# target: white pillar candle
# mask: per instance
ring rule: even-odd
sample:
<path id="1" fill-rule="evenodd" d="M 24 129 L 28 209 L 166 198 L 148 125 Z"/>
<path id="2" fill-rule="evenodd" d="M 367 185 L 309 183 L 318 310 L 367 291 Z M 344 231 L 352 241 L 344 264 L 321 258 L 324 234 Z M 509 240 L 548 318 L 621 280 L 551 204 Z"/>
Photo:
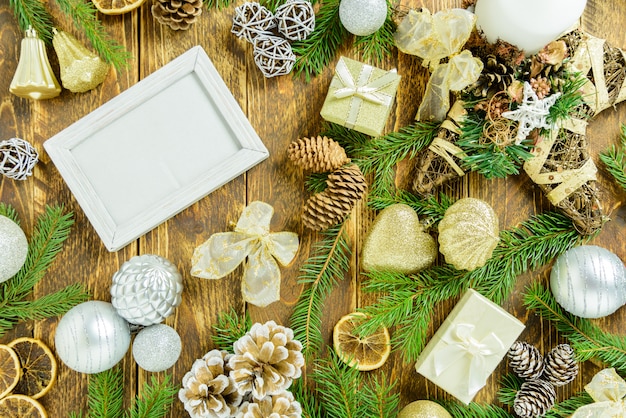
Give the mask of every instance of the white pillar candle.
<path id="1" fill-rule="evenodd" d="M 492 43 L 499 39 L 510 43 L 525 51 L 526 55 L 531 55 L 536 53 L 547 44 L 556 39 L 574 24 L 580 18 L 588 0 L 478 0 L 475 9 L 475 13 L 477 17 L 477 27 L 483 31 L 488 41 Z"/>

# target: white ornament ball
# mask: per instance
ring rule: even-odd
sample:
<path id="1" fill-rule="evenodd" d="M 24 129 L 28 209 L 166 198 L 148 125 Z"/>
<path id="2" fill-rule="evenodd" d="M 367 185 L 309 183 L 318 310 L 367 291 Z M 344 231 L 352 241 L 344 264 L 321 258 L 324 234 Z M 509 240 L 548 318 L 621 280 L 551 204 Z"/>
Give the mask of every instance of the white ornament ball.
<path id="1" fill-rule="evenodd" d="M 626 272 L 623 262 L 613 253 L 601 247 L 590 245 L 583 245 L 569 250 L 557 258 L 551 272 L 550 279 L 550 286 L 556 300 L 564 310 L 574 315 L 584 318 L 600 318 L 611 314 L 626 303 Z"/>
<path id="2" fill-rule="evenodd" d="M 103 301 L 88 301 L 75 306 L 64 315 L 57 326 L 55 337 L 55 344 L 57 353 L 62 362 L 72 369 L 82 373 L 98 373 L 110 369 L 122 359 L 130 347 L 130 331 L 128 323 L 121 317 L 117 313 L 111 304 Z"/>
<path id="3" fill-rule="evenodd" d="M 21 268 L 24 264 L 26 260 L 28 252 L 28 244 L 27 239 L 22 229 L 14 221 L 7 217 L 0 215 L 0 283 L 6 281 L 14 276 Z"/>
<path id="4" fill-rule="evenodd" d="M 133 343 L 132 350 L 133 356 L 138 365 L 143 369 L 150 372 L 158 372 L 163 371 L 173 366 L 181 355 L 182 345 L 180 337 L 176 330 L 171 327 L 164 324 L 157 324 L 145 328 L 138 333 L 135 338 Z"/>
<path id="5" fill-rule="evenodd" d="M 355 35 L 360 36 L 367 36 L 379 30 L 383 25 L 387 16 L 387 5 L 386 0 L 341 0 L 339 8 L 339 14 L 340 20 L 346 30 Z"/>

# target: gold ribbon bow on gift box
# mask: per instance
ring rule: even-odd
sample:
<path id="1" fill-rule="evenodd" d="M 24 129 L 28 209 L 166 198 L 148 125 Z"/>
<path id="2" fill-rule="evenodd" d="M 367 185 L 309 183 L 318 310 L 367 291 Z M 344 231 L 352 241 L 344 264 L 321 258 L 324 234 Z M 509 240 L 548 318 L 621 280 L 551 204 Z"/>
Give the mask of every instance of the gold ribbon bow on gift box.
<path id="1" fill-rule="evenodd" d="M 192 259 L 192 265 L 191 274 L 196 277 L 211 279 L 220 279 L 233 271 L 246 259 L 242 282 L 242 293 L 245 301 L 261 307 L 266 306 L 280 298 L 280 281 L 281 275 L 277 262 L 284 266 L 288 265 L 296 255 L 299 245 L 298 235 L 292 232 L 269 232 L 270 222 L 274 211 L 272 206 L 266 203 L 256 201 L 250 203 L 243 211 L 233 232 L 215 233 L 204 243 L 195 249 Z"/>
<path id="2" fill-rule="evenodd" d="M 459 91 L 476 82 L 482 71 L 483 65 L 481 60 L 473 57 L 470 51 L 465 50 L 458 53 L 467 41 L 474 27 L 476 19 L 475 14 L 463 9 L 451 9 L 438 12 L 432 15 L 428 9 L 423 8 L 419 13 L 412 9 L 400 24 L 394 36 L 398 49 L 405 53 L 418 56 L 423 59 L 423 65 L 430 67 L 431 75 L 427 85 L 425 94 L 415 119 L 423 121 L 443 121 L 450 107 L 449 96 L 450 91 Z M 440 59 L 448 58 L 448 63 L 440 64 Z"/>
<path id="3" fill-rule="evenodd" d="M 489 375 L 485 373 L 485 358 L 489 356 L 500 355 L 504 349 L 503 343 L 494 333 L 490 333 L 480 340 L 480 341 L 473 337 L 475 325 L 471 324 L 457 324 L 449 329 L 441 339 L 449 345 L 439 350 L 434 355 L 434 369 L 437 376 L 441 375 L 445 370 L 453 366 L 461 365 L 467 362 L 467 357 L 470 356 L 467 376 L 468 394 L 472 395 L 478 392 L 484 386 Z M 460 371 L 459 374 L 466 372 Z"/>
<path id="4" fill-rule="evenodd" d="M 578 408 L 571 418 L 621 418 L 626 417 L 626 382 L 616 372 L 614 368 L 602 370 L 595 375 L 590 383 L 584 387 L 595 402 Z"/>

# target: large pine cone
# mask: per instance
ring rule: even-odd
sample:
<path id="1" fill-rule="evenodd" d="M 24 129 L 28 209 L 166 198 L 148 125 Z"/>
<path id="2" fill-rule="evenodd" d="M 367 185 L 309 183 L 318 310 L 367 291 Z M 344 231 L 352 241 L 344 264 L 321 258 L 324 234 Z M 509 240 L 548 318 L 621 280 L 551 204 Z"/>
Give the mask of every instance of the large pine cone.
<path id="1" fill-rule="evenodd" d="M 544 361 L 543 357 L 537 348 L 534 346 L 525 342 L 516 341 L 508 351 L 507 356 L 509 359 L 509 364 L 515 374 L 521 378 L 530 380 L 538 378 L 544 372 Z"/>
<path id="2" fill-rule="evenodd" d="M 523 383 L 520 389 L 516 394 L 513 408 L 515 413 L 521 418 L 531 418 L 542 417 L 554 405 L 556 398 L 556 393 L 554 387 L 548 382 L 540 379 L 528 381 Z"/>
<path id="3" fill-rule="evenodd" d="M 260 400 L 254 400 L 251 402 L 244 402 L 235 418 L 264 418 L 268 417 L 287 418 L 300 418 L 302 415 L 302 409 L 300 404 L 294 398 L 292 393 L 287 390 L 282 393 L 274 396 L 268 396 Z"/>
<path id="4" fill-rule="evenodd" d="M 468 91 L 479 97 L 484 97 L 489 98 L 501 91 L 506 91 L 508 87 L 515 79 L 515 69 L 507 65 L 505 62 L 494 55 L 488 55 L 484 60 L 484 69 L 476 82 L 468 88 Z"/>
<path id="5" fill-rule="evenodd" d="M 350 161 L 347 157 L 345 150 L 335 141 L 325 136 L 324 137 L 318 136 L 319 137 L 301 138 L 294 141 L 288 146 L 288 154 L 290 159 L 304 170 L 310 170 L 314 172 L 321 172 L 334 171 Z"/>
<path id="6" fill-rule="evenodd" d="M 197 17 L 201 15 L 203 4 L 202 0 L 156 0 L 151 9 L 152 14 L 158 22 L 169 27 L 174 30 L 187 30 L 196 21 Z"/>
<path id="7" fill-rule="evenodd" d="M 193 364 L 191 371 L 185 374 L 182 380 L 182 387 L 179 391 L 178 395 L 186 410 L 192 418 L 225 418 L 232 417 L 238 410 L 243 398 L 228 375 L 230 371 L 228 363 L 232 355 L 223 350 L 213 350 L 204 355 L 202 359 L 197 359 Z"/>
<path id="8" fill-rule="evenodd" d="M 233 346 L 235 354 L 230 358 L 229 367 L 233 370 L 229 373 L 241 395 L 251 394 L 255 399 L 262 399 L 267 396 L 280 394 L 288 388 L 294 379 L 301 376 L 304 359 L 302 352 L 302 344 L 293 338 L 293 331 L 289 328 L 277 325 L 273 320 L 263 324 L 257 323 L 253 325 L 248 333 L 235 342 Z"/>
<path id="9" fill-rule="evenodd" d="M 544 378 L 548 380 L 555 386 L 562 386 L 574 380 L 578 373 L 578 365 L 574 357 L 574 352 L 569 344 L 560 344 L 551 350 L 545 358 L 545 365 Z"/>

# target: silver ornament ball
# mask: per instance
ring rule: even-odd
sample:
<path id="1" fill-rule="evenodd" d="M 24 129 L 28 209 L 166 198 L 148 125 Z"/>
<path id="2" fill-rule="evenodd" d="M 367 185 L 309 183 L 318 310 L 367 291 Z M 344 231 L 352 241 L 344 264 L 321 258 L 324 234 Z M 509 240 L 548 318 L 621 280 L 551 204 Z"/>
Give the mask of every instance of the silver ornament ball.
<path id="1" fill-rule="evenodd" d="M 0 283 L 8 280 L 14 276 L 21 268 L 24 264 L 26 260 L 28 252 L 28 244 L 27 239 L 22 229 L 14 221 L 7 217 L 0 215 Z"/>
<path id="2" fill-rule="evenodd" d="M 182 300 L 183 281 L 181 275 L 175 266 L 168 260 L 158 255 L 147 254 L 133 257 L 122 265 L 120 269 L 114 274 L 110 291 L 112 298 L 111 302 L 121 317 L 133 324 L 147 326 L 159 323 L 171 315 Z"/>
<path id="3" fill-rule="evenodd" d="M 181 338 L 174 328 L 163 324 L 157 324 L 142 329 L 136 336 L 133 343 L 132 350 L 133 356 L 137 364 L 143 369 L 150 372 L 158 372 L 163 371 L 173 366 L 179 358 L 182 348 Z"/>
<path id="4" fill-rule="evenodd" d="M 88 374 L 97 373 L 110 369 L 122 359 L 130 347 L 130 331 L 128 323 L 120 317 L 110 303 L 101 301 L 88 301 L 75 306 L 64 315 L 58 324 L 55 335 L 55 343 L 56 351 L 61 361 L 70 368 L 79 372 Z"/>
<path id="5" fill-rule="evenodd" d="M 583 245 L 569 250 L 557 258 L 550 274 L 550 284 L 551 290 L 556 300 L 563 309 L 572 314 L 584 318 L 598 318 L 610 315 L 626 303 L 626 273 L 623 262 L 613 253 L 601 247 L 590 245 Z"/>
<path id="6" fill-rule="evenodd" d="M 339 14 L 340 20 L 346 30 L 355 35 L 360 36 L 366 36 L 375 32 L 383 26 L 387 16 L 387 5 L 386 0 L 341 0 L 339 8 Z"/>

